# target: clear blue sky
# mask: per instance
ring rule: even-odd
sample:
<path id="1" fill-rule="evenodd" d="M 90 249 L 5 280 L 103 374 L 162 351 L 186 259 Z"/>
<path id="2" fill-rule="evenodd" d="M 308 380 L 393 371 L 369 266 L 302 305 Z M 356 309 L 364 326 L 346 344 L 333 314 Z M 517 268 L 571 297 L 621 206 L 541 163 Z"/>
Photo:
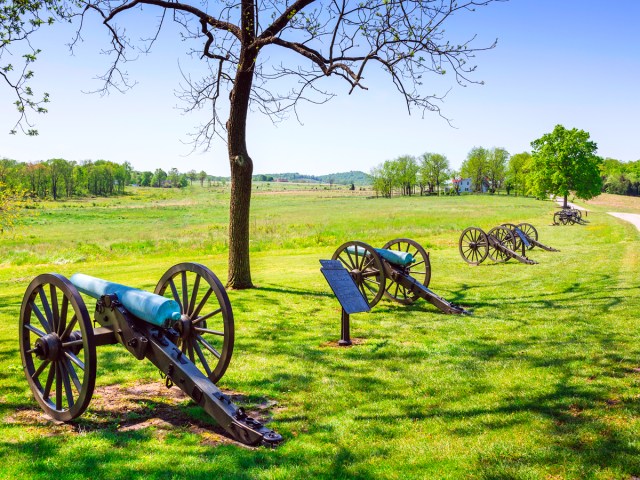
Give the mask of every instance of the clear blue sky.
<path id="1" fill-rule="evenodd" d="M 445 154 L 454 168 L 459 166 L 473 146 L 504 147 L 512 154 L 530 150 L 530 142 L 553 129 L 556 124 L 586 130 L 599 147 L 599 155 L 627 161 L 640 159 L 640 26 L 640 0 L 513 0 L 483 8 L 458 20 L 450 27 L 478 34 L 477 45 L 488 44 L 497 37 L 499 42 L 495 49 L 478 55 L 475 79 L 486 83 L 460 88 L 449 75 L 444 82 L 428 78 L 437 94 L 452 88 L 440 108 L 456 127 L 452 128 L 436 114 L 415 112 L 409 117 L 404 102 L 390 82 L 381 75 L 369 75 L 368 90 L 348 95 L 345 85 L 336 79 L 332 84 L 337 97 L 324 106 L 306 105 L 299 109 L 301 124 L 293 117 L 275 126 L 257 112 L 249 116 L 248 145 L 256 173 L 300 172 L 319 175 L 349 170 L 369 171 L 374 166 L 404 154 L 419 155 L 427 151 Z M 97 24 L 86 30 L 85 41 L 71 57 L 66 46 L 74 31 L 62 25 L 43 30 L 36 43 L 43 51 L 37 63 L 35 88 L 48 91 L 52 99 L 48 114 L 36 118 L 40 136 L 33 138 L 6 135 L 16 119 L 10 94 L 4 86 L 0 88 L 0 156 L 27 162 L 59 157 L 75 161 L 103 159 L 131 163 L 136 170 L 168 169 L 175 167 L 184 172 L 194 169 L 217 175 L 229 175 L 226 145 L 218 140 L 209 152 L 192 152 L 186 141 L 205 114 L 183 114 L 174 92 L 181 80 L 178 63 L 188 72 L 200 67 L 184 55 L 184 46 L 171 31 L 164 32 L 153 52 L 126 67 L 137 86 L 125 94 L 114 92 L 106 96 L 82 93 L 99 87 L 94 77 L 106 68 L 109 60 L 98 53 L 107 46 L 107 38 Z"/>

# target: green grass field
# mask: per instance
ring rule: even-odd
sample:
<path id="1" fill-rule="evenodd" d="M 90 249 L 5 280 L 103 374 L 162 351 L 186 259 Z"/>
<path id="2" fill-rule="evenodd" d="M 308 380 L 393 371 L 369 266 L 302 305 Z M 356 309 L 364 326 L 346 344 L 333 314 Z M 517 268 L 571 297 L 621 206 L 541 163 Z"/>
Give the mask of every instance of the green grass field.
<path id="1" fill-rule="evenodd" d="M 164 387 L 156 368 L 127 354 L 121 346 L 99 347 L 97 389 L 86 413 L 71 425 L 49 422 L 33 398 L 23 374 L 18 346 L 19 309 L 25 287 L 38 273 L 86 273 L 151 291 L 166 269 L 182 260 L 204 263 L 226 280 L 228 196 L 224 190 L 195 187 L 180 191 L 139 189 L 124 197 L 44 204 L 26 212 L 18 228 L 0 238 L 0 478 L 114 479 L 169 478 L 291 479 L 295 478 L 434 479 L 629 479 L 640 476 L 640 234 L 635 228 L 603 213 L 606 207 L 590 213 L 588 226 L 550 226 L 555 204 L 526 198 L 479 196 L 371 199 L 356 191 L 256 192 L 252 200 L 252 276 L 259 289 L 229 292 L 237 325 L 234 358 L 219 386 L 265 419 L 286 441 L 275 450 L 247 448 L 226 440 L 198 407 Z M 361 240 L 378 247 L 394 237 L 409 237 L 421 243 L 431 254 L 433 291 L 474 311 L 472 316 L 446 316 L 422 300 L 408 307 L 382 300 L 371 313 L 352 315 L 352 335 L 363 342 L 348 349 L 334 346 L 340 334 L 340 307 L 319 271 L 321 258 L 328 258 L 346 240 Z M 514 262 L 468 266 L 458 254 L 457 241 L 464 227 L 475 225 L 486 229 L 504 222 L 529 222 L 538 227 L 541 241 L 562 250 L 558 254 L 534 249 L 529 255 L 540 263 L 531 267 Z"/>

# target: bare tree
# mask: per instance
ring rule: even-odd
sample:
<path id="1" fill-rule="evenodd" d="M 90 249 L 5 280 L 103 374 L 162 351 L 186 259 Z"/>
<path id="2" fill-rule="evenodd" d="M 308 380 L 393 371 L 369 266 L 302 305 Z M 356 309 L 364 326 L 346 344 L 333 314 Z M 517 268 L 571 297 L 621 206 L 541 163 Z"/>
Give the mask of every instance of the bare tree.
<path id="1" fill-rule="evenodd" d="M 249 108 L 254 108 L 278 121 L 290 113 L 297 115 L 296 106 L 302 101 L 322 104 L 334 96 L 324 84 L 326 77 L 335 77 L 347 83 L 350 92 L 367 89 L 365 74 L 373 68 L 382 68 L 403 98 L 409 112 L 413 109 L 440 113 L 439 101 L 443 98 L 422 92 L 425 75 L 450 73 L 459 84 L 479 83 L 469 77 L 476 68 L 471 62 L 476 51 L 491 49 L 496 43 L 481 47 L 471 46 L 474 38 L 446 39 L 444 28 L 450 17 L 502 0 L 417 0 L 286 0 L 194 2 L 169 0 L 78 0 L 68 3 L 57 1 L 61 11 L 80 6 L 74 13 L 80 22 L 79 40 L 84 16 L 94 13 L 100 15 L 111 36 L 112 62 L 103 77 L 105 88 L 127 89 L 129 85 L 123 65 L 136 56 L 136 47 L 117 22 L 135 11 L 142 15 L 155 11 L 159 19 L 155 31 L 137 49 L 149 51 L 166 21 L 173 21 L 181 27 L 183 37 L 195 45 L 191 53 L 199 55 L 210 66 L 210 74 L 205 78 L 195 80 L 183 72 L 185 83 L 181 96 L 187 103 L 186 110 L 211 109 L 211 119 L 199 127 L 193 138 L 194 145 L 207 148 L 216 135 L 226 139 L 231 170 L 228 286 L 235 288 L 252 288 L 249 258 L 249 219 L 253 162 L 246 147 L 246 127 Z M 229 98 L 228 118 L 224 123 L 220 116 L 225 95 Z M 280 49 L 280 64 L 271 60 L 275 49 Z"/>

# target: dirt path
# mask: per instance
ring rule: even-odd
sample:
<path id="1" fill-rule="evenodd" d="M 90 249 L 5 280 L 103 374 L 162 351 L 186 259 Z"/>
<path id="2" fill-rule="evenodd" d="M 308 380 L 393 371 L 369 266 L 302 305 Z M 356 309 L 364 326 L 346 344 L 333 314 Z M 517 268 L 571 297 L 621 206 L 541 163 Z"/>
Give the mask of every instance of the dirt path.
<path id="1" fill-rule="evenodd" d="M 567 202 L 568 207 L 570 207 L 574 209 L 584 211 L 588 211 L 587 209 L 570 202 Z M 555 200 L 558 205 L 562 206 L 564 205 L 564 202 L 563 198 L 556 198 Z"/>
<path id="2" fill-rule="evenodd" d="M 640 232 L 640 214 L 625 213 L 613 212 L 607 212 L 608 214 L 626 221 L 631 223 L 636 226 L 636 227 Z"/>

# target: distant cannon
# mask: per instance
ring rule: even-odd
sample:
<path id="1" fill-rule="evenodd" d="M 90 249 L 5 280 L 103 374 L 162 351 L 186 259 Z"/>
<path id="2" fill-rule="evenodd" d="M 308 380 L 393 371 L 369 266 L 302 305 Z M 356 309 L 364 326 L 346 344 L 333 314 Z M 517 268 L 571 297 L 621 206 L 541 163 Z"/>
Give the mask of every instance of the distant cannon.
<path id="1" fill-rule="evenodd" d="M 70 280 L 59 274 L 43 274 L 36 277 L 27 288 L 22 303 L 19 324 L 20 350 L 27 381 L 36 399 L 45 412 L 55 420 L 69 421 L 81 415 L 89 405 L 95 386 L 97 357 L 95 347 L 120 343 L 138 360 L 148 359 L 163 373 L 167 387 L 176 385 L 201 406 L 236 440 L 249 445 L 277 445 L 283 437 L 247 415 L 241 407 L 237 407 L 214 385 L 226 371 L 232 355 L 234 339 L 233 313 L 226 291 L 214 273 L 204 266 L 196 263 L 182 263 L 172 267 L 162 276 L 153 293 L 140 290 L 81 274 L 73 275 Z M 94 328 L 80 291 L 96 299 L 94 322 L 101 326 Z"/>
<path id="2" fill-rule="evenodd" d="M 471 265 L 480 265 L 487 257 L 498 263 L 505 262 L 512 258 L 526 264 L 538 264 L 533 260 L 526 257 L 526 250 L 530 250 L 537 246 L 548 251 L 560 251 L 539 242 L 537 230 L 531 224 L 523 223 L 517 225 L 506 223 L 493 228 L 486 233 L 478 227 L 469 227 L 462 232 L 459 241 L 459 251 L 462 258 Z"/>
<path id="3" fill-rule="evenodd" d="M 399 238 L 388 242 L 380 249 L 375 248 L 363 242 L 357 241 L 350 241 L 340 246 L 333 255 L 332 259 L 340 261 L 349 272 L 361 293 L 370 307 L 375 306 L 383 296 L 399 303 L 407 305 L 412 303 L 419 298 L 424 299 L 446 313 L 453 314 L 469 313 L 463 308 L 452 304 L 436 294 L 428 288 L 431 278 L 431 268 L 429 255 L 421 245 L 411 239 Z"/>
<path id="4" fill-rule="evenodd" d="M 553 220 L 553 225 L 572 225 L 577 223 L 583 225 L 588 223 L 587 220 L 582 218 L 582 214 L 581 210 L 570 207 L 558 207 L 562 209 L 554 213 Z"/>

